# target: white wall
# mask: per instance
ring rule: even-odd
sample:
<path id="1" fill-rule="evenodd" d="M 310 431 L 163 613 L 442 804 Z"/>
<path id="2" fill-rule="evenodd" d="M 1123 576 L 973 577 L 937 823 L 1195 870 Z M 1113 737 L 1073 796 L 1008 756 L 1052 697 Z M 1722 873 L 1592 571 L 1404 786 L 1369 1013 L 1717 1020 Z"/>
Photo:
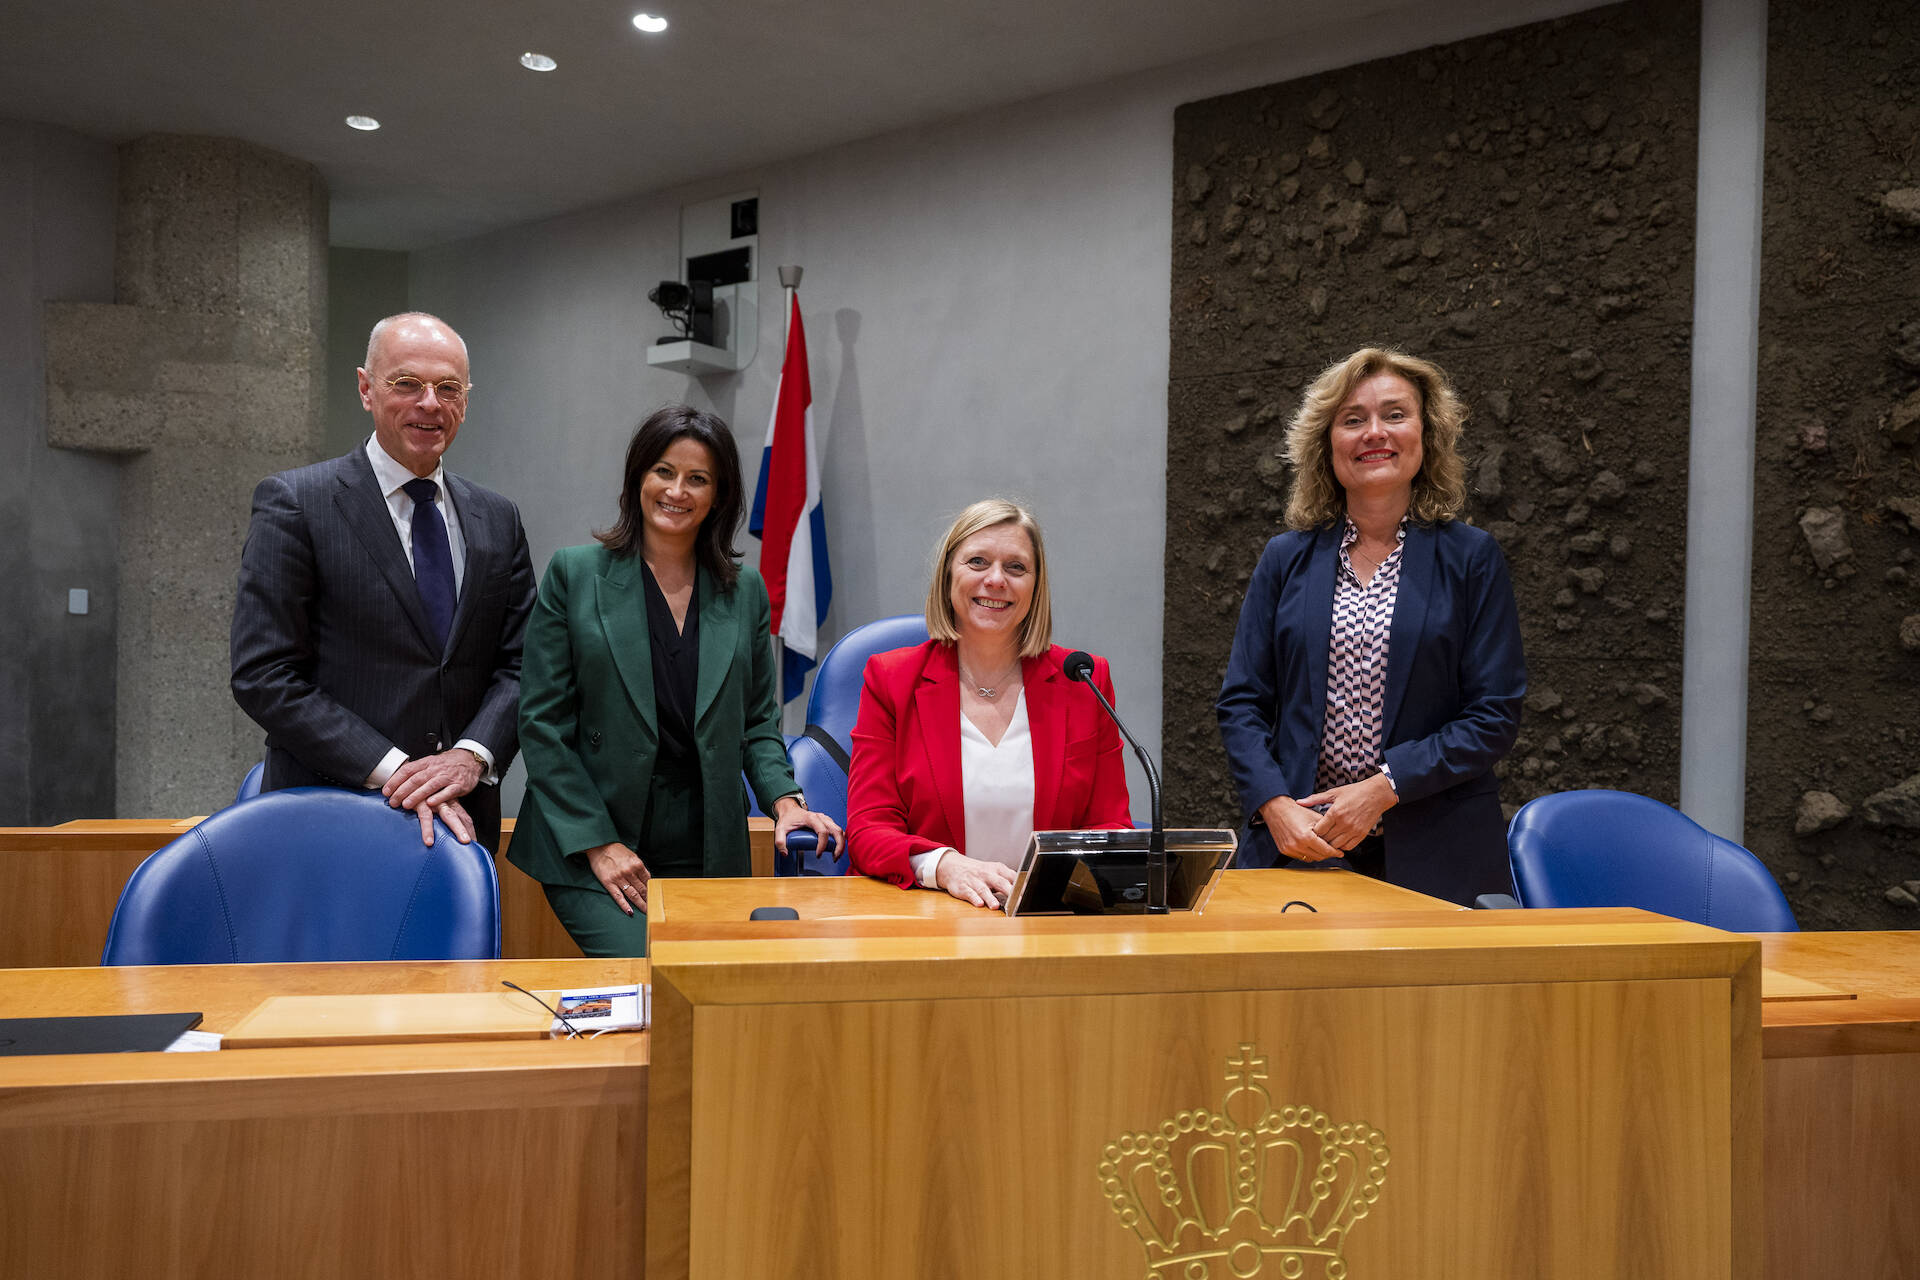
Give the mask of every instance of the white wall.
<path id="1" fill-rule="evenodd" d="M 918 610 L 933 542 L 955 510 L 997 493 L 1029 501 L 1047 533 L 1057 639 L 1110 657 L 1123 713 L 1149 750 L 1159 751 L 1173 112 L 1177 104 L 1590 7 L 1584 0 L 1489 0 L 1414 8 L 1356 25 L 879 138 L 413 255 L 409 300 L 453 323 L 469 341 L 477 393 L 453 466 L 519 501 L 539 569 L 556 547 L 581 542 L 613 516 L 625 437 L 649 410 L 676 399 L 714 408 L 733 424 L 748 459 L 758 460 L 782 352 L 782 306 L 775 265 L 801 264 L 817 419 L 824 429 L 825 499 L 836 594 L 823 642 L 874 616 Z M 755 186 L 760 192 L 762 346 L 744 374 L 704 381 L 647 369 L 643 349 L 667 327 L 644 296 L 653 283 L 676 276 L 680 205 Z M 1224 824 L 1230 814 L 1174 812 L 1172 824 Z M 1144 778 L 1130 775 L 1137 814 L 1146 814 Z"/>

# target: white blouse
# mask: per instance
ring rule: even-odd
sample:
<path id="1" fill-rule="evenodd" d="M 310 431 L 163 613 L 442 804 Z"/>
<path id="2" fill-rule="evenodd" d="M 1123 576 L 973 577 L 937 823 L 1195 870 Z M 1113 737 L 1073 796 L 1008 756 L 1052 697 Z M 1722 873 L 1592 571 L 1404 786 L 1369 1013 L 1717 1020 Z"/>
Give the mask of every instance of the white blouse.
<path id="1" fill-rule="evenodd" d="M 1034 774 L 1031 731 L 1022 687 L 1008 728 L 996 745 L 961 712 L 960 718 L 961 760 L 967 857 L 1000 862 L 1017 871 L 1033 832 Z M 917 884 L 929 888 L 937 887 L 935 873 L 940 857 L 954 849 L 942 848 L 910 856 Z"/>

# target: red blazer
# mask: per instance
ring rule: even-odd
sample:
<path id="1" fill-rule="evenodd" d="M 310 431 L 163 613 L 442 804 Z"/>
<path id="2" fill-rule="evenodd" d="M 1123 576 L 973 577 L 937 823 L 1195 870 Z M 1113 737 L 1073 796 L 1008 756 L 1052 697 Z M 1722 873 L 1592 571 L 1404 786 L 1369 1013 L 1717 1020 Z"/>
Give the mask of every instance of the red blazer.
<path id="1" fill-rule="evenodd" d="M 874 655 L 867 663 L 851 758 L 847 827 L 853 870 L 910 888 L 915 884 L 909 856 L 943 847 L 966 849 L 960 734 L 960 690 L 956 650 L 950 643 L 932 642 Z M 1023 660 L 1023 679 L 1035 765 L 1034 822 L 1037 830 L 1131 827 L 1120 735 L 1090 690 L 1066 678 L 1061 664 L 1070 651 L 1056 645 L 1042 656 Z M 1114 693 L 1106 661 L 1095 657 L 1093 680 L 1110 702 Z"/>

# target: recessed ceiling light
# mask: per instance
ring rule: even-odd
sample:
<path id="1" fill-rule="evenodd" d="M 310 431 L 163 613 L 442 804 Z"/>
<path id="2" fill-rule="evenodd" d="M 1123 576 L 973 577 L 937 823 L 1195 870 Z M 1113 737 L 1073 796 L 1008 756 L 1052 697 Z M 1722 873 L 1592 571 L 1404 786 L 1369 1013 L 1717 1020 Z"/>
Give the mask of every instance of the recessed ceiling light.
<path id="1" fill-rule="evenodd" d="M 632 20 L 633 25 L 640 31 L 652 34 L 661 32 L 667 29 L 668 23 L 666 18 L 652 14 L 643 12 L 635 15 Z"/>
<path id="2" fill-rule="evenodd" d="M 557 62 L 552 58 L 543 54 L 532 52 L 525 52 L 520 57 L 519 62 L 528 69 L 539 72 L 549 72 L 557 69 Z"/>
<path id="3" fill-rule="evenodd" d="M 353 129 L 363 131 L 372 131 L 380 128 L 380 122 L 372 117 L 360 115 L 353 115 L 345 118 L 345 123 Z"/>

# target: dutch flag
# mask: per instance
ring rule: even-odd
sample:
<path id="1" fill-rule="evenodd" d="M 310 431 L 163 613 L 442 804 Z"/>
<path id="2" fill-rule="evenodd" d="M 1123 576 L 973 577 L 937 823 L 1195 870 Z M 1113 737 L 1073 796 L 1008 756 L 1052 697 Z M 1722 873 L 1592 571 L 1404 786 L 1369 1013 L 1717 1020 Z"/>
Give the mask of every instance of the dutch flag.
<path id="1" fill-rule="evenodd" d="M 783 641 L 783 702 L 799 696 L 808 670 L 816 663 L 818 632 L 829 606 L 831 589 L 806 346 L 796 291 L 791 292 L 787 347 L 767 436 L 748 531 L 762 540 L 761 570 L 771 602 L 771 631 Z"/>

